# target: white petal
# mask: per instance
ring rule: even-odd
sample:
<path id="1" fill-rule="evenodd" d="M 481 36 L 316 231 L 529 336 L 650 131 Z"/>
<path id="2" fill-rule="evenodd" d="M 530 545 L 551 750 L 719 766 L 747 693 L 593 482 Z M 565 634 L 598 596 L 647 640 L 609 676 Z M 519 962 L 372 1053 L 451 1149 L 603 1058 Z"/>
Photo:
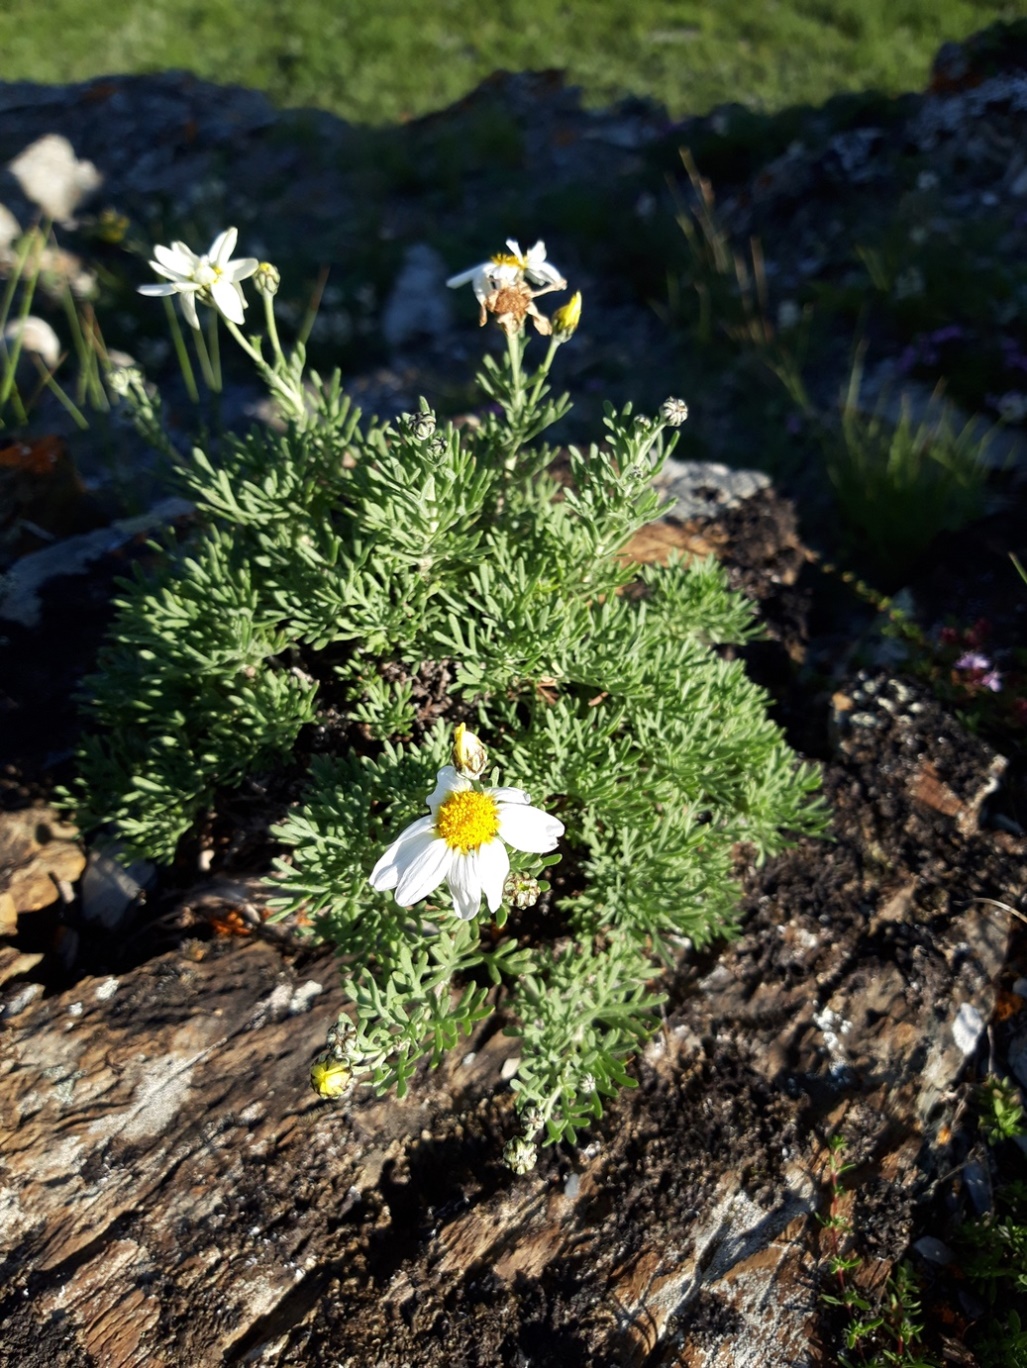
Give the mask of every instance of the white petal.
<path id="1" fill-rule="evenodd" d="M 171 248 L 160 245 L 156 245 L 153 250 L 156 260 L 173 272 L 188 278 L 194 268 L 197 258 L 184 244 L 179 243 Z"/>
<path id="2" fill-rule="evenodd" d="M 480 265 L 456 275 L 448 279 L 446 283 L 449 288 L 458 288 L 472 281 L 474 277 L 485 270 L 485 265 Z"/>
<path id="3" fill-rule="evenodd" d="M 506 245 L 511 255 L 515 257 L 520 261 L 524 258 L 520 248 L 518 240 L 514 239 L 506 239 Z M 529 251 L 528 258 L 530 260 L 531 253 Z M 544 256 L 544 246 L 543 248 L 543 258 Z"/>
<path id="4" fill-rule="evenodd" d="M 228 280 L 223 278 L 214 282 L 210 287 L 211 295 L 215 305 L 224 316 L 235 324 L 240 325 L 244 322 L 244 314 L 245 300 L 240 288 Z"/>
<path id="5" fill-rule="evenodd" d="M 529 264 L 526 271 L 527 276 L 535 283 L 541 285 L 548 285 L 558 289 L 565 288 L 567 283 L 565 279 L 557 269 L 550 263 L 543 261 L 536 264 Z"/>
<path id="6" fill-rule="evenodd" d="M 396 887 L 403 868 L 428 842 L 435 839 L 432 817 L 422 817 L 406 827 L 378 860 L 368 879 L 377 891 L 387 891 Z"/>
<path id="7" fill-rule="evenodd" d="M 454 856 L 446 880 L 453 898 L 458 917 L 462 920 L 469 920 L 476 916 L 480 910 L 481 892 L 481 880 L 476 857 L 477 851 Z"/>
<path id="8" fill-rule="evenodd" d="M 498 803 L 530 804 L 531 800 L 529 795 L 522 789 L 511 787 L 501 787 L 488 790 L 489 794 Z"/>
<path id="9" fill-rule="evenodd" d="M 495 913 L 501 905 L 504 885 L 510 869 L 510 863 L 506 848 L 501 840 L 492 840 L 482 845 L 477 851 L 479 873 L 484 894 L 491 912 Z"/>
<path id="10" fill-rule="evenodd" d="M 191 274 L 182 273 L 165 266 L 154 260 L 149 263 L 154 272 L 181 285 L 187 286 L 194 284 Z"/>
<path id="11" fill-rule="evenodd" d="M 195 330 L 199 330 L 199 322 L 197 314 L 195 292 L 179 290 L 181 310 L 189 326 Z"/>
<path id="12" fill-rule="evenodd" d="M 411 906 L 427 896 L 441 883 L 448 873 L 454 857 L 453 849 L 441 837 L 435 837 L 422 847 L 403 869 L 396 890 L 396 901 L 402 906 Z"/>
<path id="13" fill-rule="evenodd" d="M 227 263 L 222 267 L 223 277 L 234 283 L 252 276 L 256 271 L 259 265 L 258 259 L 254 257 L 242 258 Z"/>
<path id="14" fill-rule="evenodd" d="M 143 295 L 154 297 L 164 297 L 173 295 L 179 292 L 179 286 L 173 283 L 164 283 L 162 284 L 148 284 L 137 287 L 137 292 Z"/>
<path id="15" fill-rule="evenodd" d="M 222 267 L 231 257 L 238 238 L 238 230 L 231 226 L 216 237 L 207 255 L 212 262 Z"/>
<path id="16" fill-rule="evenodd" d="M 448 765 L 438 771 L 436 787 L 426 800 L 434 815 L 441 803 L 451 792 L 468 790 L 471 786 L 470 780 L 458 774 L 454 766 Z"/>
<path id="17" fill-rule="evenodd" d="M 547 853 L 555 848 L 564 831 L 563 822 L 540 809 L 529 806 L 499 804 L 499 836 L 516 849 L 531 853 Z"/>

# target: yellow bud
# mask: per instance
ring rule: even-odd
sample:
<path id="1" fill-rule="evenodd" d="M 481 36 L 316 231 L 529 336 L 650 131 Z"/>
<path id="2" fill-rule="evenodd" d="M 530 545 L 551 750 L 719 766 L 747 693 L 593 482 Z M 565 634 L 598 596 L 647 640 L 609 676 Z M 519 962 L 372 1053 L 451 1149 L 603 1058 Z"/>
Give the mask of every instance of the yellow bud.
<path id="1" fill-rule="evenodd" d="M 582 297 L 580 292 L 576 292 L 569 301 L 559 309 L 555 311 L 552 317 L 552 330 L 554 339 L 559 342 L 567 341 L 573 334 L 579 325 L 581 315 Z"/>
<path id="2" fill-rule="evenodd" d="M 455 727 L 452 756 L 454 765 L 458 773 L 472 779 L 479 779 L 487 766 L 487 752 L 477 735 L 469 731 L 464 723 L 460 723 Z"/>
<path id="3" fill-rule="evenodd" d="M 310 1072 L 310 1079 L 313 1090 L 323 1098 L 338 1098 L 348 1090 L 352 1082 L 352 1070 L 329 1052 L 322 1052 L 313 1062 Z"/>

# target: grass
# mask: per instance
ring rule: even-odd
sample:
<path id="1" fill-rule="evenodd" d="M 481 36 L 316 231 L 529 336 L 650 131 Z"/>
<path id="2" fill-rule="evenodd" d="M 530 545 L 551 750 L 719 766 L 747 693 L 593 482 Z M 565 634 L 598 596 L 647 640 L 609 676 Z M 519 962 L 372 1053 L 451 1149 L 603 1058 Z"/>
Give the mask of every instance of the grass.
<path id="1" fill-rule="evenodd" d="M 294 0 L 262 0 L 244 6 L 227 0 L 111 0 L 100 9 L 74 0 L 49 0 L 43 25 L 37 0 L 7 0 L 0 13 L 0 79 L 64 82 L 115 73 L 187 68 L 210 80 L 262 88 L 281 106 L 320 105 L 354 121 L 384 124 L 448 106 L 496 69 L 564 68 L 596 106 L 631 93 L 663 101 L 674 118 L 733 100 L 767 112 L 797 103 L 822 101 L 838 91 L 875 87 L 890 93 L 923 86 L 936 48 L 996 21 L 1027 15 L 1027 0 L 723 0 L 715 5 L 696 0 L 572 0 L 545 7 L 523 0 L 483 8 L 472 0 Z"/>

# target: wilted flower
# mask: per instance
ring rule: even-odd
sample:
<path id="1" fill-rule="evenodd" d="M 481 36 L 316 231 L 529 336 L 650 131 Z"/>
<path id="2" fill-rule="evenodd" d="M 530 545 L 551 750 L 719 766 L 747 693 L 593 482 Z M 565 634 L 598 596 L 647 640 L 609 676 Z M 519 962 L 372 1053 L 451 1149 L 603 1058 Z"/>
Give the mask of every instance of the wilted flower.
<path id="1" fill-rule="evenodd" d="M 470 282 L 480 305 L 480 323 L 484 325 L 490 312 L 495 314 L 500 325 L 509 333 L 519 331 L 526 317 L 531 316 L 540 332 L 547 334 L 551 331 L 549 323 L 534 306 L 533 299 L 552 290 L 566 289 L 566 281 L 557 269 L 547 261 L 544 242 L 540 240 L 524 254 L 516 240 L 508 239 L 506 245 L 509 251 L 494 255 L 490 260 L 448 279 L 447 285 L 454 289 Z M 527 281 L 539 287 L 532 291 Z"/>
<path id="2" fill-rule="evenodd" d="M 666 423 L 671 426 L 680 426 L 687 420 L 689 412 L 688 405 L 682 399 L 670 397 L 661 406 L 661 415 Z"/>
<path id="3" fill-rule="evenodd" d="M 541 854 L 553 850 L 564 830 L 562 821 L 531 805 L 528 795 L 518 788 L 481 788 L 450 765 L 439 770 L 436 788 L 426 800 L 432 814 L 410 824 L 379 858 L 369 878 L 377 891 L 395 890 L 396 902 L 408 907 L 427 897 L 442 881 L 449 886 L 458 916 L 466 921 L 478 915 L 483 892 L 491 912 L 499 909 L 510 864 L 505 844 L 522 851 Z"/>
<path id="4" fill-rule="evenodd" d="M 138 286 L 138 293 L 156 297 L 179 295 L 183 314 L 192 328 L 199 329 L 196 300 L 213 305 L 226 319 L 238 325 L 243 324 L 246 302 L 240 282 L 256 273 L 259 264 L 256 258 L 242 258 L 234 262 L 230 259 L 239 235 L 233 226 L 219 234 L 206 254 L 198 255 L 182 242 L 176 240 L 170 248 L 160 245 L 154 246 L 154 258 L 149 264 L 157 273 L 167 278 L 167 283 Z"/>

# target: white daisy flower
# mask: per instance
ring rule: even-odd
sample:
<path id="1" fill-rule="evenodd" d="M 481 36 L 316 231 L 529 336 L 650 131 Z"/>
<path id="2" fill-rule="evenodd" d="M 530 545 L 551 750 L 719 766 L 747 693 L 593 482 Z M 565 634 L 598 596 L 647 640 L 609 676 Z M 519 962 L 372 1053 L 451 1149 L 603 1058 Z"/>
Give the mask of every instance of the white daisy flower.
<path id="1" fill-rule="evenodd" d="M 543 241 L 539 240 L 526 253 L 522 253 L 518 240 L 510 239 L 506 242 L 508 252 L 495 254 L 490 260 L 448 279 L 447 287 L 458 288 L 469 282 L 483 310 L 488 299 L 504 287 L 515 285 L 526 279 L 546 290 L 565 290 L 567 282 L 558 270 L 546 260 L 546 249 Z"/>
<path id="2" fill-rule="evenodd" d="M 448 764 L 439 771 L 436 788 L 426 801 L 432 813 L 410 824 L 379 858 L 369 878 L 376 891 L 395 891 L 396 902 L 405 908 L 423 900 L 443 881 L 449 886 L 458 916 L 468 921 L 478 914 L 483 893 L 491 913 L 499 910 L 510 865 L 506 847 L 537 854 L 552 852 L 564 830 L 563 822 L 529 803 L 529 796 L 517 787 L 481 788 Z"/>
<path id="3" fill-rule="evenodd" d="M 184 243 L 177 241 L 169 247 L 157 245 L 150 266 L 168 282 L 138 286 L 138 293 L 149 296 L 166 296 L 179 295 L 183 314 L 192 328 L 199 329 L 196 300 L 212 304 L 225 318 L 238 325 L 243 324 L 246 301 L 240 282 L 254 274 L 259 264 L 257 258 L 231 259 L 238 237 L 237 229 L 231 227 L 219 234 L 206 254 L 197 255 Z"/>

